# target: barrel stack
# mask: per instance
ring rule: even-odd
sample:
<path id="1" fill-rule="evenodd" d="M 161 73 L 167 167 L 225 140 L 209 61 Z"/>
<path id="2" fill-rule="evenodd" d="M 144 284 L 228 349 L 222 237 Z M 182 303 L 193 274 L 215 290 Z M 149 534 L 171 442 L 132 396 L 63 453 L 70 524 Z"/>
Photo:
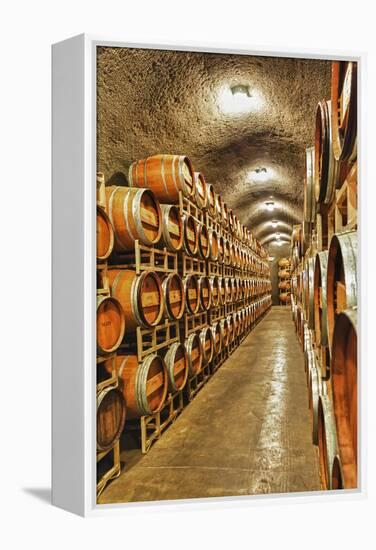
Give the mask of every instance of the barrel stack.
<path id="1" fill-rule="evenodd" d="M 289 305 L 291 302 L 291 260 L 287 258 L 281 258 L 278 262 L 278 266 L 279 268 L 278 273 L 278 277 L 279 299 L 280 305 Z"/>
<path id="2" fill-rule="evenodd" d="M 357 162 L 357 64 L 353 62 L 336 62 L 332 62 L 332 76 L 331 97 L 323 100 L 317 105 L 314 145 L 306 149 L 306 174 L 304 190 L 304 212 L 302 224 L 294 226 L 291 241 L 291 295 L 292 313 L 298 336 L 305 354 L 305 365 L 309 395 L 309 404 L 312 414 L 312 431 L 313 441 L 318 447 L 322 489 L 356 488 L 358 484 L 357 469 L 357 431 L 358 427 L 357 404 Z"/>
<path id="3" fill-rule="evenodd" d="M 141 450 L 144 454 L 235 349 L 271 306 L 271 287 L 268 257 L 265 250 L 215 191 L 215 186 L 207 182 L 202 172 L 195 172 L 188 157 L 176 155 L 155 155 L 132 163 L 129 169 L 128 186 L 105 186 L 104 176 L 99 173 L 98 200 L 109 246 L 101 245 L 101 256 L 98 260 L 98 295 L 107 299 L 112 329 L 104 320 L 108 348 L 104 352 L 98 343 L 98 360 L 102 365 L 103 377 L 110 381 L 116 392 L 109 407 L 116 421 L 112 425 L 118 450 L 120 434 L 125 441 L 135 429 L 140 432 Z M 120 414 L 120 401 L 126 414 Z M 107 473 L 104 484 L 112 477 Z M 102 241 L 98 233 L 98 246 Z"/>

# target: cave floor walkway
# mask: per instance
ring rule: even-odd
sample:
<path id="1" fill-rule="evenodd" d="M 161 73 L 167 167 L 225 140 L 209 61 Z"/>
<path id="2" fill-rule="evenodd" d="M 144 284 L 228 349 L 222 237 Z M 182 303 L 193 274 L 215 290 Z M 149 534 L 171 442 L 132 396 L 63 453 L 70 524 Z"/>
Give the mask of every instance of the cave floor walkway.
<path id="1" fill-rule="evenodd" d="M 303 353 L 296 337 L 290 307 L 274 306 L 231 356 L 214 375 L 150 451 L 109 485 L 99 498 L 99 503 L 111 503 L 261 494 L 312 491 L 320 489 L 316 451 L 311 441 L 311 428 Z"/>

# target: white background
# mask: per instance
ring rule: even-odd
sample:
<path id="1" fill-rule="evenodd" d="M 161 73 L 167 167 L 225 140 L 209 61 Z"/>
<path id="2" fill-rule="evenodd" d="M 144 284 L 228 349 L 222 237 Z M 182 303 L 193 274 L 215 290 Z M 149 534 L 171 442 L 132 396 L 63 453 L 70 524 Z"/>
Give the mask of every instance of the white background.
<path id="1" fill-rule="evenodd" d="M 375 60 L 376 28 L 370 2 L 292 1 L 285 0 L 252 2 L 235 0 L 226 2 L 197 0 L 182 3 L 177 0 L 127 1 L 104 0 L 51 2 L 15 1 L 2 4 L 1 45 L 0 129 L 1 151 L 1 255 L 2 259 L 0 316 L 2 341 L 1 366 L 2 380 L 0 398 L 2 428 L 0 441 L 2 458 L 0 503 L 2 508 L 0 536 L 5 542 L 4 548 L 36 547 L 57 549 L 70 547 L 107 548 L 116 544 L 120 547 L 187 548 L 197 547 L 238 548 L 246 547 L 261 548 L 374 548 L 376 515 L 375 504 L 375 396 L 374 327 L 369 324 L 368 421 L 368 498 L 356 501 L 272 504 L 246 507 L 235 505 L 203 511 L 176 511 L 142 512 L 85 520 L 50 506 L 47 502 L 50 476 L 50 49 L 52 43 L 82 32 L 136 42 L 213 42 L 236 46 L 359 51 L 369 52 L 366 116 L 368 128 L 367 182 L 368 208 L 368 265 L 370 271 L 374 253 L 375 193 L 375 109 L 376 99 Z M 369 275 L 368 312 L 375 311 L 373 265 Z"/>

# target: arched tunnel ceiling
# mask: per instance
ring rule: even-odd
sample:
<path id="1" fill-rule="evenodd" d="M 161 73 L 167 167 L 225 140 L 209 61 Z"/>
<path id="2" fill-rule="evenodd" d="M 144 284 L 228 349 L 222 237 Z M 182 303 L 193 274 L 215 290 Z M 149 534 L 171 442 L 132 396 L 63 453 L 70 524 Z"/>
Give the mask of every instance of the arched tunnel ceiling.
<path id="1" fill-rule="evenodd" d="M 313 143 L 315 113 L 318 100 L 330 97 L 330 65 L 329 61 L 135 49 L 117 48 L 98 48 L 97 167 L 109 179 L 116 174 L 126 174 L 131 161 L 158 153 L 188 154 L 196 171 L 201 171 L 243 222 L 264 243 L 271 242 L 276 231 L 280 232 L 282 237 L 291 232 L 291 225 L 301 220 L 303 200 L 304 149 Z M 238 85 L 249 86 L 250 102 L 246 112 L 229 113 L 222 101 L 232 86 Z M 275 206 L 273 213 L 264 208 L 266 200 L 274 200 Z M 269 223 L 270 219 L 281 222 L 278 228 L 273 228 Z M 260 168 L 266 168 L 266 172 L 254 172 Z"/>

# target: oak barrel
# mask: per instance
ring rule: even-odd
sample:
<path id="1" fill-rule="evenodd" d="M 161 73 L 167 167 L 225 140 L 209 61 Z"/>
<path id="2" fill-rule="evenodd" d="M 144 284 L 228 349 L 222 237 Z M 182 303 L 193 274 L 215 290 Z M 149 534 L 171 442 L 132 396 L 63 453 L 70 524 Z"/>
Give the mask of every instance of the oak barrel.
<path id="1" fill-rule="evenodd" d="M 356 158 L 357 140 L 357 62 L 332 61 L 332 73 L 331 96 L 332 114 L 333 150 L 336 159 L 340 161 L 353 160 Z"/>
<path id="2" fill-rule="evenodd" d="M 123 339 L 126 325 L 124 312 L 121 305 L 117 299 L 113 297 L 98 296 L 97 299 L 96 324 L 97 336 L 97 350 L 99 354 L 113 353 L 118 348 Z"/>
<path id="3" fill-rule="evenodd" d="M 220 280 L 218 276 L 214 276 L 210 278 L 210 285 L 211 297 L 212 305 L 213 307 L 217 307 L 222 304 L 221 303 L 221 295 Z"/>
<path id="4" fill-rule="evenodd" d="M 331 240 L 329 249 L 327 267 L 327 310 L 328 326 L 329 346 L 332 347 L 332 340 L 335 322 L 339 313 L 345 309 L 357 306 L 357 231 L 351 231 L 334 235 Z"/>
<path id="5" fill-rule="evenodd" d="M 205 209 L 207 206 L 208 198 L 207 185 L 204 176 L 201 172 L 194 172 L 195 184 L 195 193 L 194 197 L 197 205 L 200 209 Z"/>
<path id="6" fill-rule="evenodd" d="M 278 266 L 282 268 L 289 268 L 290 266 L 290 260 L 286 258 L 281 258 L 278 262 Z"/>
<path id="7" fill-rule="evenodd" d="M 217 356 L 221 351 L 222 347 L 222 334 L 220 322 L 216 322 L 211 325 L 211 328 L 213 336 L 213 356 Z"/>
<path id="8" fill-rule="evenodd" d="M 185 292 L 183 282 L 180 276 L 176 273 L 170 273 L 163 279 L 162 284 L 166 316 L 172 321 L 178 320 L 183 316 L 185 309 Z"/>
<path id="9" fill-rule="evenodd" d="M 210 309 L 212 300 L 211 291 L 211 286 L 209 278 L 206 276 L 201 276 L 198 280 L 199 291 L 199 295 L 201 307 L 204 311 L 206 311 Z"/>
<path id="10" fill-rule="evenodd" d="M 217 232 L 214 230 L 210 230 L 209 233 L 209 239 L 210 259 L 212 261 L 217 261 L 219 257 L 219 240 Z"/>
<path id="11" fill-rule="evenodd" d="M 179 201 L 179 192 L 181 191 L 184 196 L 193 198 L 195 192 L 194 171 L 191 162 L 187 156 L 183 156 L 167 154 L 159 154 L 132 163 L 129 169 L 128 178 L 130 187 L 148 188 L 153 191 L 160 202 L 170 204 L 177 204 Z"/>
<path id="12" fill-rule="evenodd" d="M 227 347 L 230 341 L 230 337 L 229 326 L 227 318 L 224 318 L 220 320 L 220 327 L 222 339 L 222 347 Z"/>
<path id="13" fill-rule="evenodd" d="M 165 364 L 167 369 L 169 390 L 172 392 L 176 392 L 182 390 L 186 383 L 188 376 L 188 355 L 184 345 L 179 342 L 174 342 L 168 349 L 164 357 Z"/>
<path id="14" fill-rule="evenodd" d="M 164 360 L 156 354 L 149 354 L 139 365 L 137 355 L 124 355 L 118 354 L 116 360 L 119 382 L 119 387 L 123 394 L 126 404 L 128 418 L 137 418 L 144 415 L 149 415 L 159 411 L 162 407 L 166 399 L 168 387 L 168 378 L 166 366 Z"/>
<path id="15" fill-rule="evenodd" d="M 124 312 L 127 332 L 135 332 L 137 327 L 148 328 L 158 325 L 162 318 L 164 311 L 164 302 L 162 285 L 158 276 L 155 272 L 149 271 L 145 271 L 138 275 L 134 270 L 109 269 L 108 273 L 112 296 L 117 299 L 120 303 Z"/>
<path id="16" fill-rule="evenodd" d="M 314 156 L 315 162 L 314 178 L 315 198 L 317 203 L 321 204 L 330 205 L 334 197 L 336 187 L 338 167 L 338 163 L 335 158 L 333 153 L 331 119 L 331 101 L 322 101 L 318 103 L 316 114 L 315 143 L 315 152 Z"/>
<path id="17" fill-rule="evenodd" d="M 213 185 L 209 183 L 206 183 L 207 193 L 208 198 L 207 201 L 208 214 L 214 218 L 216 217 L 215 193 Z"/>
<path id="18" fill-rule="evenodd" d="M 304 282 L 304 301 L 305 317 L 308 323 L 308 327 L 311 329 L 314 329 L 314 278 L 315 262 L 315 258 L 308 258 L 305 265 Z"/>
<path id="19" fill-rule="evenodd" d="M 321 488 L 324 490 L 333 489 L 342 487 L 333 487 L 332 478 L 333 465 L 338 452 L 336 429 L 332 404 L 328 395 L 320 395 L 318 402 L 318 438 L 319 456 L 320 480 Z"/>
<path id="20" fill-rule="evenodd" d="M 314 324 L 316 345 L 320 347 L 323 346 L 328 346 L 329 341 L 328 338 L 327 311 L 327 293 L 326 289 L 327 281 L 327 271 L 328 251 L 323 251 L 318 253 L 317 253 L 315 261 L 314 282 Z"/>
<path id="21" fill-rule="evenodd" d="M 162 232 L 162 218 L 161 209 L 158 201 L 150 189 L 132 189 L 125 187 L 110 186 L 112 187 L 106 187 L 106 197 L 107 211 L 115 232 L 115 251 L 122 252 L 134 249 L 135 241 L 138 240 L 144 245 L 151 246 L 159 242 Z"/>
<path id="22" fill-rule="evenodd" d="M 358 387 L 357 380 L 358 376 L 357 369 L 357 308 L 344 310 L 336 320 L 333 336 L 331 366 L 333 403 L 334 413 L 336 424 L 344 487 L 357 488 L 357 447 L 358 441 L 357 432 L 358 428 L 357 413 L 358 403 L 357 399 Z"/>
<path id="23" fill-rule="evenodd" d="M 316 357 L 313 351 L 314 357 L 314 363 L 310 365 L 308 377 L 309 408 L 311 413 L 311 417 L 312 439 L 313 444 L 318 445 L 318 403 L 319 397 L 321 393 L 321 375 L 320 368 L 317 362 Z"/>
<path id="24" fill-rule="evenodd" d="M 185 291 L 186 305 L 186 309 L 189 314 L 195 314 L 199 311 L 200 307 L 200 290 L 198 278 L 196 274 L 191 274 L 186 276 L 183 280 L 184 287 Z"/>
<path id="25" fill-rule="evenodd" d="M 208 230 L 205 224 L 199 222 L 198 227 L 198 249 L 200 257 L 205 260 L 209 258 L 210 254 L 210 246 L 209 235 Z"/>
<path id="26" fill-rule="evenodd" d="M 114 234 L 114 230 L 110 219 L 103 208 L 97 205 L 96 230 L 96 253 L 98 261 L 106 261 L 111 254 L 114 247 L 114 243 L 115 239 Z"/>
<path id="27" fill-rule="evenodd" d="M 172 252 L 177 252 L 182 248 L 184 236 L 183 231 L 183 221 L 178 207 L 174 205 L 161 204 L 162 220 L 162 234 L 160 242 L 160 245 L 165 247 Z"/>
<path id="28" fill-rule="evenodd" d="M 201 341 L 199 336 L 197 333 L 193 333 L 187 338 L 185 346 L 187 351 L 188 357 L 189 376 L 194 376 L 201 371 L 202 367 L 203 359 L 203 351 Z"/>
<path id="29" fill-rule="evenodd" d="M 200 334 L 200 338 L 202 347 L 203 365 L 204 366 L 211 362 L 213 356 L 214 350 L 214 340 L 212 331 L 210 327 L 206 327 L 201 330 Z"/>
<path id="30" fill-rule="evenodd" d="M 102 452 L 107 451 L 112 448 L 115 443 L 119 438 L 123 430 L 126 417 L 126 404 L 122 393 L 117 388 L 107 387 L 98 394 L 97 399 L 97 411 L 96 415 L 97 437 L 97 450 Z"/>
<path id="31" fill-rule="evenodd" d="M 316 215 L 315 190 L 314 185 L 314 147 L 306 147 L 305 162 L 305 168 L 304 191 L 304 199 L 303 216 L 304 222 L 309 223 L 314 223 Z"/>
<path id="32" fill-rule="evenodd" d="M 197 223 L 194 217 L 189 214 L 185 214 L 183 217 L 183 232 L 184 236 L 183 241 L 183 247 L 186 253 L 193 256 L 197 254 L 199 245 L 198 238 L 198 230 Z"/>

